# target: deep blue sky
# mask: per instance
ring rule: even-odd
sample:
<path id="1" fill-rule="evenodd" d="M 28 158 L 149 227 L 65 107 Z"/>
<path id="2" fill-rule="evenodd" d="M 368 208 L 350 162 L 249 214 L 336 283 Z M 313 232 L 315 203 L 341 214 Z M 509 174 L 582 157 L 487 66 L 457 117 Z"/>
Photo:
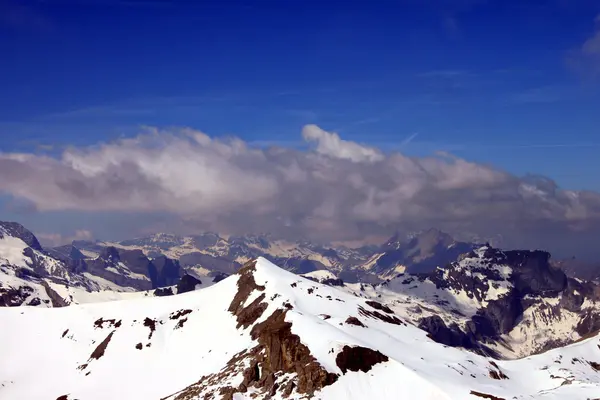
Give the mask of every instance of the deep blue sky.
<path id="1" fill-rule="evenodd" d="M 599 133 L 600 89 L 593 73 L 600 71 L 600 65 L 584 65 L 578 50 L 599 29 L 594 20 L 600 13 L 600 1 L 421 0 L 371 1 L 168 1 L 68 0 L 24 1 L 0 0 L 0 151 L 39 151 L 47 146 L 86 145 L 134 134 L 140 125 L 193 127 L 214 136 L 232 134 L 251 142 L 298 144 L 302 125 L 312 122 L 345 138 L 421 156 L 443 149 L 470 160 L 489 163 L 517 174 L 537 173 L 550 176 L 565 188 L 600 190 L 600 137 Z"/>

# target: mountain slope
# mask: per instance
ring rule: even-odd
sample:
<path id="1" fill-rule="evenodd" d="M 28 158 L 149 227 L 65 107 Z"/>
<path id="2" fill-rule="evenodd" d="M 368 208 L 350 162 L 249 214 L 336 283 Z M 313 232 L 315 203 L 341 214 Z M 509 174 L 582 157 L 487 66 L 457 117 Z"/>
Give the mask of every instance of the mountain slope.
<path id="1" fill-rule="evenodd" d="M 600 390 L 600 358 L 599 339 L 595 337 L 567 347 L 517 361 L 494 361 L 466 351 L 442 346 L 428 338 L 426 333 L 396 315 L 380 303 L 369 301 L 284 271 L 264 259 L 246 264 L 239 273 L 208 288 L 176 296 L 84 305 L 58 309 L 0 309 L 0 342 L 0 398 L 13 399 L 148 399 L 307 399 L 454 399 L 581 399 L 598 397 Z"/>
<path id="2" fill-rule="evenodd" d="M 561 271 L 551 266 L 549 253 L 538 251 L 503 251 L 487 246 L 482 246 L 444 268 L 440 268 L 428 274 L 412 275 L 403 273 L 379 285 L 345 284 L 344 289 L 359 296 L 383 301 L 398 313 L 430 333 L 433 338 L 443 344 L 473 349 L 497 357 L 516 358 L 526 356 L 575 341 L 600 329 L 600 287 L 593 283 L 569 278 Z"/>

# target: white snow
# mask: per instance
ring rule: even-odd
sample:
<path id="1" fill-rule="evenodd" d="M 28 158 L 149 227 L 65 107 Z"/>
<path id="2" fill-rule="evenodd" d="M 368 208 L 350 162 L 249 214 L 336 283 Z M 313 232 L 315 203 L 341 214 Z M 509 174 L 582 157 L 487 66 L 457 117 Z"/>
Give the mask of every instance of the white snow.
<path id="1" fill-rule="evenodd" d="M 20 239 L 12 236 L 4 235 L 0 240 L 0 264 L 9 264 L 18 267 L 29 268 L 28 262 L 28 258 L 23 254 L 23 250 L 24 250 L 28 247 L 27 244 Z"/>
<path id="2" fill-rule="evenodd" d="M 237 353 L 256 345 L 249 335 L 251 328 L 236 330 L 236 319 L 227 309 L 237 290 L 238 275 L 234 275 L 208 288 L 176 296 L 133 299 L 93 304 L 78 305 L 57 309 L 22 308 L 0 309 L 0 398 L 25 400 L 52 399 L 68 394 L 70 399 L 94 400 L 115 399 L 141 400 L 165 398 L 196 382 L 203 376 L 217 373 Z M 311 281 L 283 270 L 262 258 L 256 263 L 255 282 L 263 287 L 268 307 L 256 323 L 263 321 L 286 301 L 293 306 L 285 316 L 293 331 L 322 366 L 330 372 L 340 374 L 338 381 L 316 393 L 314 398 L 326 400 L 402 399 L 429 400 L 477 400 L 471 390 L 505 399 L 530 400 L 588 399 L 600 397 L 600 375 L 588 362 L 600 362 L 599 338 L 595 337 L 557 350 L 515 361 L 495 361 L 508 380 L 494 380 L 489 371 L 495 369 L 487 358 L 432 342 L 425 333 L 409 323 L 397 325 L 361 315 L 358 307 L 374 310 L 363 299 L 346 292 Z M 390 361 L 377 364 L 369 371 L 342 373 L 336 362 L 336 356 L 344 346 L 362 346 L 381 351 Z M 89 360 L 90 354 L 112 332 L 114 332 L 102 358 Z M 178 321 L 170 318 L 175 311 L 191 310 L 183 327 L 174 329 Z M 94 322 L 100 318 L 121 321 L 120 327 L 96 327 Z M 257 393 L 262 400 L 267 397 L 252 389 L 234 396 L 237 400 L 248 400 Z M 150 329 L 142 323 L 146 317 L 156 320 L 156 329 L 149 339 Z M 343 323 L 350 315 L 359 318 L 366 328 Z M 227 379 L 235 386 L 243 379 L 237 375 Z M 290 399 L 305 398 L 295 392 Z M 280 392 L 272 399 L 282 399 Z M 215 384 L 223 387 L 226 381 Z"/>

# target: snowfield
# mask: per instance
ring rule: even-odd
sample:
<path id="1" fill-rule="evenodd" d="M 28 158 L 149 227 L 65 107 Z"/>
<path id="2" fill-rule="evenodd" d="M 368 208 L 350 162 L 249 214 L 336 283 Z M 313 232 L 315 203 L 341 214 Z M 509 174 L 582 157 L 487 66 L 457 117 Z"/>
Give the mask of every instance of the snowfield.
<path id="1" fill-rule="evenodd" d="M 383 304 L 295 275 L 259 257 L 256 262 L 249 262 L 236 274 L 210 287 L 175 296 L 139 298 L 50 309 L 26 307 L 0 309 L 0 400 L 75 399 L 84 400 L 129 399 L 285 399 L 375 399 L 458 400 L 462 399 L 521 400 L 595 399 L 600 397 L 600 339 L 595 336 L 566 347 L 518 360 L 496 361 L 461 349 L 448 347 L 434 342 L 421 330 Z"/>

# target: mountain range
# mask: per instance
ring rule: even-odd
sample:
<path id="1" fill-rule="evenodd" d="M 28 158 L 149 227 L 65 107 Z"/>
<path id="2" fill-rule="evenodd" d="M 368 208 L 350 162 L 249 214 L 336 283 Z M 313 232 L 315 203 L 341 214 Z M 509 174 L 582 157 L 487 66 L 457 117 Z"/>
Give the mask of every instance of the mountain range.
<path id="1" fill-rule="evenodd" d="M 501 250 L 488 244 L 460 242 L 435 229 L 404 236 L 397 234 L 382 245 L 354 249 L 277 240 L 268 236 L 226 237 L 212 233 L 190 237 L 162 234 L 120 242 L 75 242 L 71 245 L 44 249 L 33 233 L 16 223 L 0 222 L 0 307 L 0 320 L 4 329 L 0 331 L 0 398 L 92 399 L 96 398 L 217 399 L 283 398 L 362 399 L 367 397 L 433 399 L 594 399 L 600 397 L 600 287 L 596 282 L 571 276 L 552 262 L 548 251 Z"/>

